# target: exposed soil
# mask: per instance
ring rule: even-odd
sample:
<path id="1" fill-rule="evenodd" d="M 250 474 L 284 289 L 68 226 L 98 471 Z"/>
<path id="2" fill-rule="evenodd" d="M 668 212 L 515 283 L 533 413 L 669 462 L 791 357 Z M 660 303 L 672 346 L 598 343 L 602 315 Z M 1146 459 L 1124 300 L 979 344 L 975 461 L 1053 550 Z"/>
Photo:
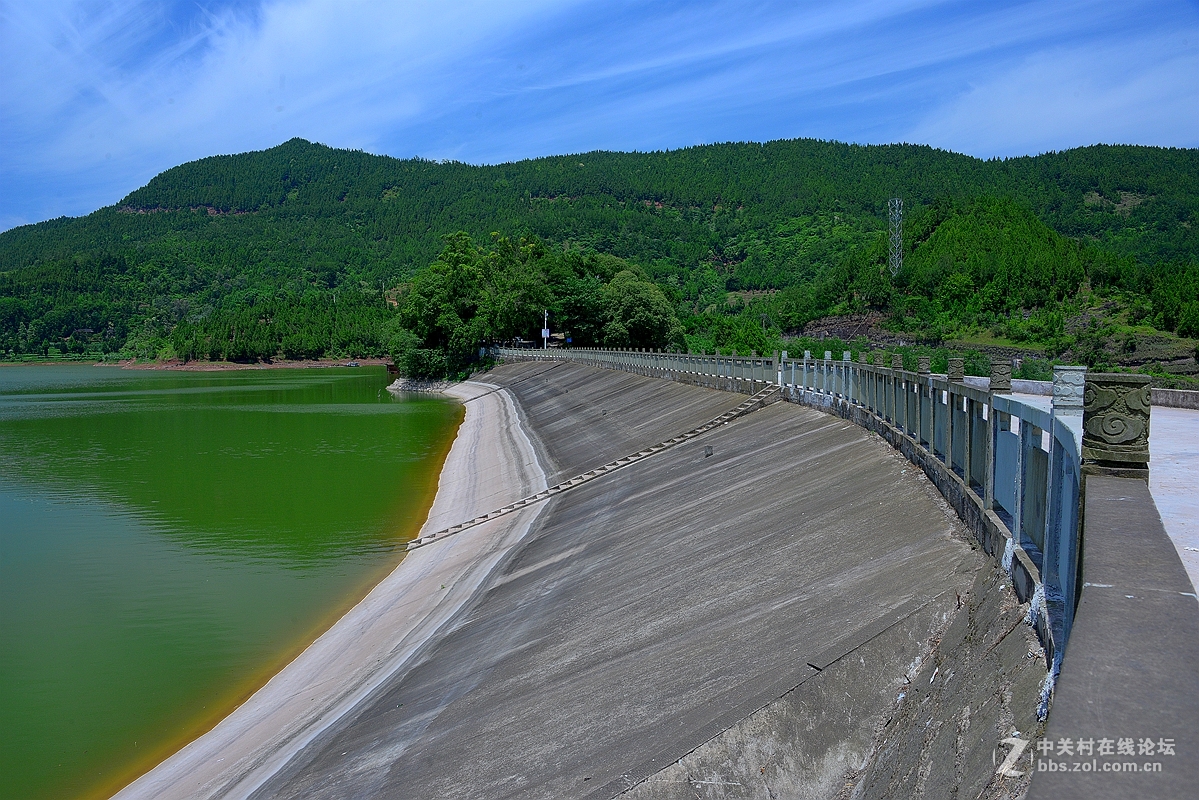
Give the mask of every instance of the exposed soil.
<path id="1" fill-rule="evenodd" d="M 876 311 L 848 315 L 827 317 L 810 322 L 794 334 L 819 338 L 838 338 L 847 341 L 864 335 L 874 344 L 912 344 L 912 336 L 905 337 L 883 328 L 882 324 L 887 315 Z"/>

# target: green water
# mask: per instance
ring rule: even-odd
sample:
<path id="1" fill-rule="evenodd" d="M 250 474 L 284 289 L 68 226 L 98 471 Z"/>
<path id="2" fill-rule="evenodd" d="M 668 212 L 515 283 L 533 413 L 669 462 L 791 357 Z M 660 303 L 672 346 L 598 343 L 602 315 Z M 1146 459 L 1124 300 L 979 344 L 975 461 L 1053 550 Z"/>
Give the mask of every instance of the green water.
<path id="1" fill-rule="evenodd" d="M 430 398 L 395 400 L 385 390 L 384 368 L 240 371 L 212 373 L 139 372 L 80 365 L 0 367 L 0 797 L 11 798 L 105 796 L 210 726 L 271 675 L 399 561 L 403 543 L 424 520 L 445 454 L 461 419 L 461 405 Z"/>

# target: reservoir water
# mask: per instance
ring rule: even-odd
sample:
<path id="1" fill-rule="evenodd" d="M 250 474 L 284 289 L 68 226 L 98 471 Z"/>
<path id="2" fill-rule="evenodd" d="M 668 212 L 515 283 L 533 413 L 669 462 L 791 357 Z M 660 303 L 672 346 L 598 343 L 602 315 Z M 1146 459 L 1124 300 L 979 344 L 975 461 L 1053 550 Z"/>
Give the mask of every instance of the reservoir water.
<path id="1" fill-rule="evenodd" d="M 405 543 L 428 514 L 439 472 L 463 413 L 461 405 L 440 398 L 392 398 L 383 367 L 211 372 L 156 372 L 74 365 L 0 367 L 0 798 L 105 797 L 217 722 L 288 661 L 398 563 Z"/>

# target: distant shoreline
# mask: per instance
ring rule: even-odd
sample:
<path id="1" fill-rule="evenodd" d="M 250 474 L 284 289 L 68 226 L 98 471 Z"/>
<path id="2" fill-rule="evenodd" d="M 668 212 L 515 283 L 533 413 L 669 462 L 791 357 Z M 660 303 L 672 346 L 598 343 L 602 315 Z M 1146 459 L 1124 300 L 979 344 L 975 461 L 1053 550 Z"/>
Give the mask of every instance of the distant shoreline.
<path id="1" fill-rule="evenodd" d="M 10 361 L 0 361 L 0 367 L 21 366 L 50 366 L 72 364 L 138 370 L 206 372 L 297 368 L 322 368 L 350 366 L 350 361 L 359 366 L 370 366 L 387 365 L 391 363 L 389 359 L 379 358 L 347 358 L 340 359 L 278 360 L 267 362 L 256 362 L 250 363 L 211 361 L 196 361 L 184 362 L 176 360 L 162 362 L 154 361 L 141 361 L 134 359 L 115 362 L 97 362 L 90 360 Z"/>
<path id="2" fill-rule="evenodd" d="M 161 362 L 151 361 L 140 362 L 136 360 L 121 361 L 114 365 L 98 363 L 97 366 L 117 366 L 122 369 L 141 370 L 158 370 L 202 372 L 300 368 L 322 368 L 351 366 L 351 362 L 358 366 L 376 366 L 389 364 L 389 360 L 381 358 L 346 358 L 348 359 L 279 360 L 268 362 L 241 363 L 235 362 L 193 361 L 188 362 L 174 361 Z"/>

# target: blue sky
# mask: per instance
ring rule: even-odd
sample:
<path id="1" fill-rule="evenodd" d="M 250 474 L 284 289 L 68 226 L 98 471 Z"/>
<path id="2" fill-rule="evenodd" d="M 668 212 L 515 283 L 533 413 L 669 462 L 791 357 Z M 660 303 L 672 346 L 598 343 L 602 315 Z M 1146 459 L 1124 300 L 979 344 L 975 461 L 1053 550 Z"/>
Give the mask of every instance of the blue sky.
<path id="1" fill-rule="evenodd" d="M 165 168 L 203 156 L 270 147 L 293 136 L 374 153 L 487 163 L 595 149 L 650 150 L 721 141 L 808 137 L 867 143 L 914 141 L 983 157 L 1030 154 L 1101 142 L 1199 147 L 1199 1 L 992 2 L 701 2 L 382 0 L 147 1 L 143 0 L 0 0 L 0 230 L 65 214 L 78 215 L 115 202 Z"/>

